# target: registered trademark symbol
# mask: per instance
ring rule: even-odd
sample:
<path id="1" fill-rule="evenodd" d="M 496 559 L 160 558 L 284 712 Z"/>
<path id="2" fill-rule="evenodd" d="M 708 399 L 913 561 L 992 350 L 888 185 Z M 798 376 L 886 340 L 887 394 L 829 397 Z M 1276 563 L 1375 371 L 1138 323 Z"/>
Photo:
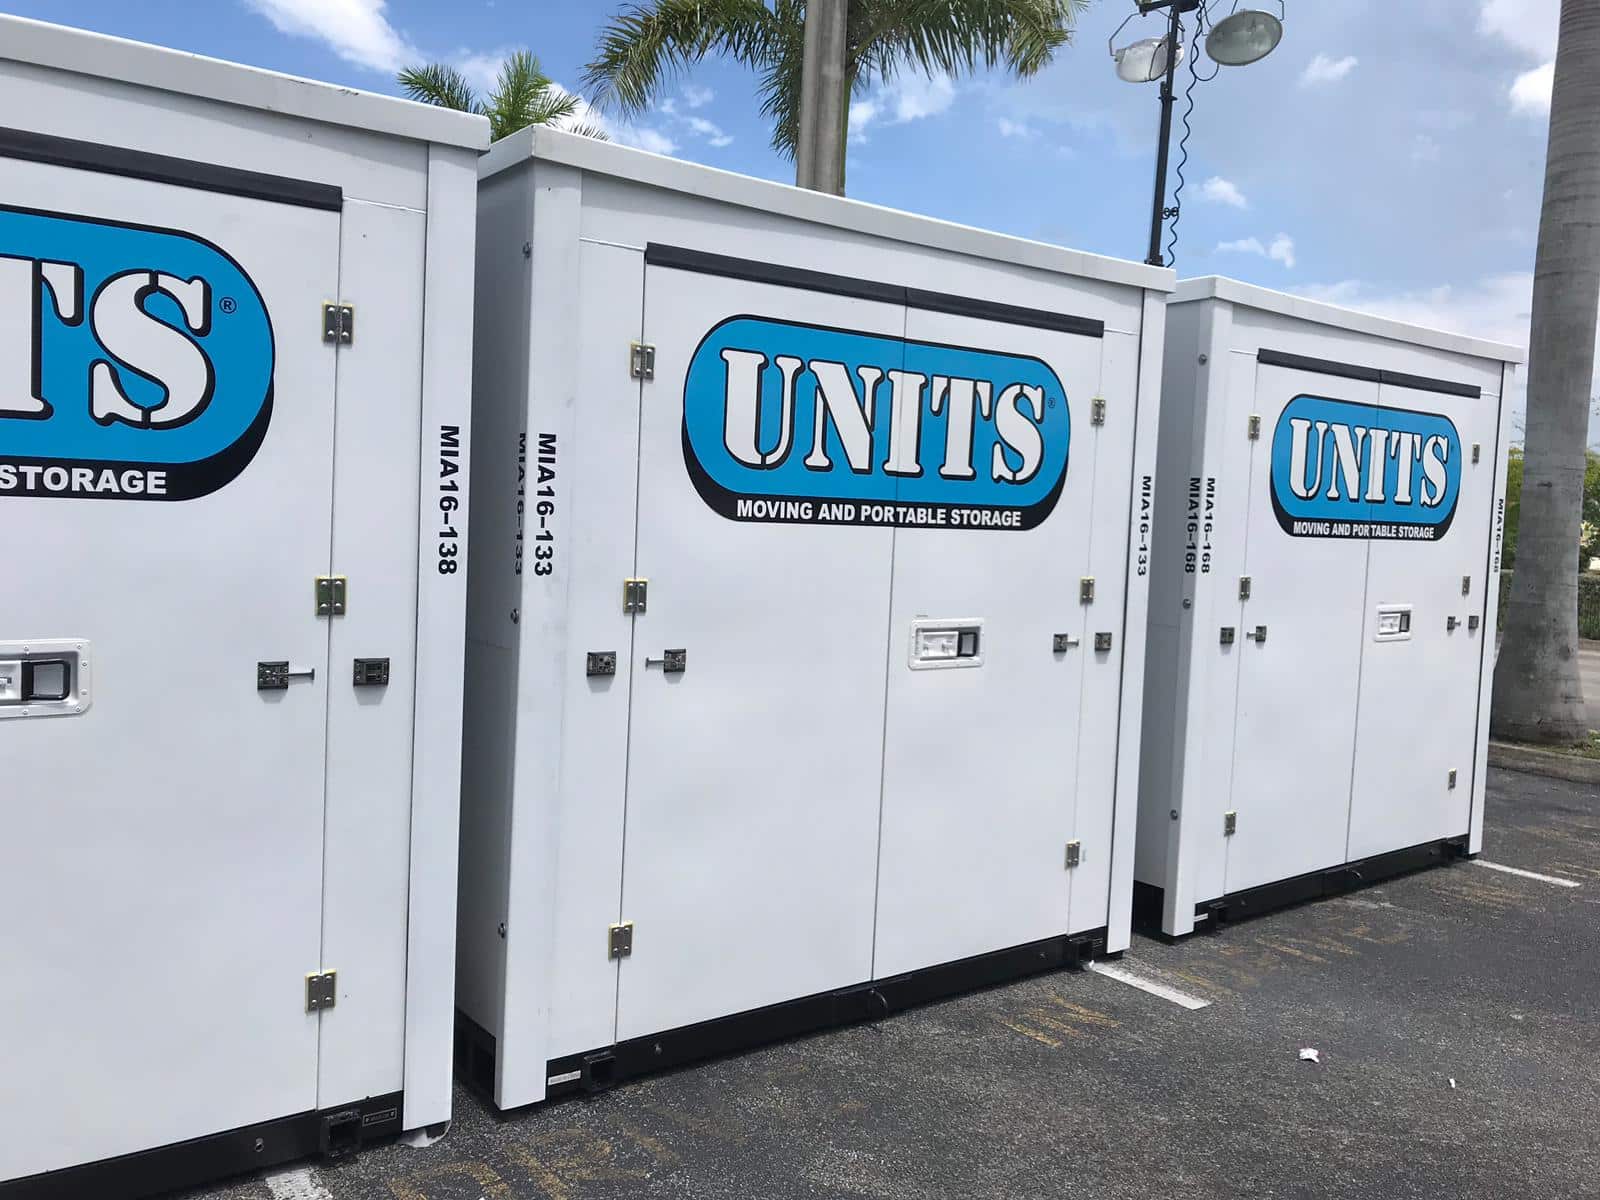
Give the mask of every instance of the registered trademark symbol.
<path id="1" fill-rule="evenodd" d="M 1054 397 L 1052 397 L 1047 400 L 1047 407 L 1052 408 L 1056 407 L 1056 401 Z"/>
<path id="2" fill-rule="evenodd" d="M 237 307 L 236 301 L 231 297 L 223 297 L 219 302 L 219 309 L 225 314 L 232 314 L 236 311 Z"/>

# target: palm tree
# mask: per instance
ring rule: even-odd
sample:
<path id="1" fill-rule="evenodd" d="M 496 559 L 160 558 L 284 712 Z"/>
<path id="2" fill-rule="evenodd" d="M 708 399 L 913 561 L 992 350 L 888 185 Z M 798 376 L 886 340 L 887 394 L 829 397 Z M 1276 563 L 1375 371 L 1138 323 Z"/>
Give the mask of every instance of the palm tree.
<path id="1" fill-rule="evenodd" d="M 594 60 L 586 68 L 584 82 L 598 105 L 613 105 L 629 116 L 641 113 L 677 73 L 713 53 L 725 55 L 760 73 L 761 114 L 772 122 L 772 146 L 787 159 L 796 157 L 807 5 L 801 0 L 651 0 L 623 8 L 603 30 Z M 1019 77 L 1031 76 L 1049 63 L 1055 51 L 1070 40 L 1073 21 L 1087 0 L 849 0 L 846 33 L 844 123 L 848 125 L 848 96 L 861 94 L 874 81 L 888 81 L 904 70 L 955 75 L 1000 65 Z M 837 140 L 838 154 L 844 155 L 845 129 Z"/>
<path id="2" fill-rule="evenodd" d="M 604 139 L 604 132 L 593 126 L 572 121 L 582 105 L 580 98 L 563 90 L 544 74 L 536 58 L 527 50 L 514 52 L 501 66 L 495 86 L 486 99 L 480 99 L 458 69 L 441 63 L 407 67 L 398 73 L 397 82 L 409 98 L 441 107 L 481 114 L 490 118 L 492 137 L 495 141 L 532 124 L 557 124 L 569 131 Z"/>
<path id="3" fill-rule="evenodd" d="M 1577 656 L 1577 576 L 1573 557 L 1580 542 L 1590 389 L 1593 379 L 1597 317 L 1600 313 L 1600 68 L 1600 6 L 1592 0 L 1562 0 L 1540 230 L 1536 258 L 1529 360 L 1526 450 L 1517 559 L 1494 686 L 1491 728 L 1497 735 L 1528 741 L 1575 743 L 1586 731 Z"/>

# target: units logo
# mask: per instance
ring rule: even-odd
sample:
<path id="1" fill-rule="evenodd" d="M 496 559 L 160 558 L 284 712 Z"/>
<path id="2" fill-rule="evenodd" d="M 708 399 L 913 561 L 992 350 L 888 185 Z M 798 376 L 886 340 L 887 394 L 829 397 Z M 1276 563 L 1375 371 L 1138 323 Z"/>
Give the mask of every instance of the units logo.
<path id="1" fill-rule="evenodd" d="M 271 413 L 274 353 L 271 323 L 259 292 L 240 266 L 216 246 L 183 232 L 0 206 L 0 495 L 177 501 L 205 495 L 232 481 L 250 462 L 265 436 Z"/>
<path id="2" fill-rule="evenodd" d="M 1293 536 L 1433 540 L 1443 537 L 1452 522 L 1460 489 L 1462 451 L 1458 431 L 1447 417 L 1435 413 L 1387 408 L 1301 394 L 1288 403 L 1276 425 L 1271 450 L 1271 494 L 1279 525 Z"/>
<path id="3" fill-rule="evenodd" d="M 706 503 L 727 518 L 746 521 L 1028 530 L 1046 519 L 1060 496 L 1068 464 L 1070 420 L 1066 393 L 1054 370 L 1036 358 L 739 315 L 709 331 L 690 361 L 685 384 L 683 439 L 688 472 Z"/>

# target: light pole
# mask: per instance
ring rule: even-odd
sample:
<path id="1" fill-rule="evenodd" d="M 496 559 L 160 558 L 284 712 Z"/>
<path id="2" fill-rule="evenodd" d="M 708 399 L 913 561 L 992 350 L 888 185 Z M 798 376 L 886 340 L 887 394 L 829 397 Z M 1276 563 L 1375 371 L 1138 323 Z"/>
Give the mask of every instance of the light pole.
<path id="1" fill-rule="evenodd" d="M 1166 220 L 1178 211 L 1166 207 L 1166 181 L 1169 157 L 1176 67 L 1183 55 L 1182 14 L 1197 11 L 1202 29 L 1207 22 L 1209 5 L 1200 0 L 1135 0 L 1137 12 L 1126 18 L 1107 42 L 1120 79 L 1137 83 L 1161 81 L 1161 111 L 1147 264 L 1165 266 L 1161 243 Z M 1282 19 L 1259 10 L 1239 8 L 1235 0 L 1231 12 L 1213 26 L 1205 38 L 1206 51 L 1218 65 L 1248 65 L 1268 55 L 1282 37 Z M 1135 17 L 1165 10 L 1168 15 L 1165 35 L 1138 40 L 1118 50 L 1114 45 L 1117 34 Z"/>

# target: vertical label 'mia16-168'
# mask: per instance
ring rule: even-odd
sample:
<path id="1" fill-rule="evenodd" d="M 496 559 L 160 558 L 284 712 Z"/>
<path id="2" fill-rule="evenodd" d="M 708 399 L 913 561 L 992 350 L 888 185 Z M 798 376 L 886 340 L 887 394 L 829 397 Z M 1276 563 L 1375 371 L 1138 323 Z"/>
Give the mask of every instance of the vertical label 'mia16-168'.
<path id="1" fill-rule="evenodd" d="M 1271 492 L 1276 517 L 1283 530 L 1296 537 L 1354 537 L 1407 540 L 1442 539 L 1453 519 L 1461 484 L 1461 442 L 1455 425 L 1442 414 L 1384 407 L 1301 394 L 1289 402 L 1276 424 L 1271 451 Z"/>
<path id="2" fill-rule="evenodd" d="M 1071 425 L 1066 392 L 1056 373 L 1038 358 L 739 315 L 719 324 L 703 338 L 689 365 L 684 392 L 683 450 L 689 474 L 705 502 L 730 520 L 1028 530 L 1047 518 L 1060 496 L 1067 468 Z"/>
<path id="3" fill-rule="evenodd" d="M 181 500 L 206 495 L 229 483 L 249 464 L 263 440 L 271 415 L 275 345 L 263 297 L 237 262 L 211 243 L 183 232 L 0 206 L 0 496 L 159 500 Z"/>

